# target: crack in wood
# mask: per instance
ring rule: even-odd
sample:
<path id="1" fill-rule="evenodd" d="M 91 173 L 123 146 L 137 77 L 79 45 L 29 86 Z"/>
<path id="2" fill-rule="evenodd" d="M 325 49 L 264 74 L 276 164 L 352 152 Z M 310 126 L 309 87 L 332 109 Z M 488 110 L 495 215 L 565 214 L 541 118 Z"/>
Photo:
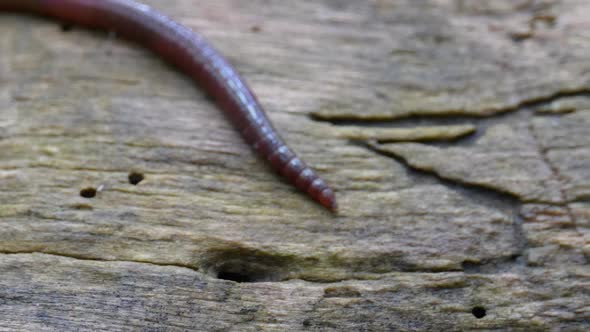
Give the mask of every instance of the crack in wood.
<path id="1" fill-rule="evenodd" d="M 0 250 L 0 255 L 42 255 L 58 257 L 77 260 L 104 263 L 126 263 L 145 264 L 164 267 L 181 268 L 188 269 L 213 279 L 235 281 L 235 280 L 221 278 L 210 273 L 210 271 L 204 271 L 203 267 L 174 263 L 175 264 L 160 263 L 144 260 L 135 260 L 103 259 L 47 250 Z M 287 276 L 281 279 L 273 280 L 264 280 L 264 282 L 288 282 L 292 280 L 299 280 L 313 284 L 335 284 L 348 281 L 354 281 L 377 280 L 384 278 L 392 274 L 438 274 L 464 272 L 460 269 L 444 269 L 440 270 L 434 269 L 417 269 L 408 268 L 406 269 L 393 269 L 389 271 L 373 272 L 366 276 L 351 277 L 334 279 L 308 278 L 300 276 L 295 276 L 291 277 Z"/>
<path id="2" fill-rule="evenodd" d="M 509 272 L 514 272 L 514 269 L 523 268 L 527 265 L 523 257 L 524 250 L 508 256 L 503 256 L 491 259 L 480 261 L 465 260 L 462 264 L 463 271 L 467 274 L 495 274 Z"/>
<path id="3" fill-rule="evenodd" d="M 519 101 L 512 105 L 508 105 L 503 108 L 492 109 L 488 110 L 451 109 L 439 111 L 435 113 L 424 110 L 412 112 L 408 114 L 384 116 L 363 117 L 361 112 L 358 116 L 353 116 L 349 114 L 344 115 L 312 113 L 309 116 L 312 120 L 320 122 L 327 122 L 336 125 L 357 125 L 361 126 L 374 125 L 377 123 L 393 123 L 409 125 L 415 124 L 420 121 L 439 124 L 443 123 L 456 124 L 465 124 L 465 121 L 475 121 L 506 116 L 507 114 L 517 112 L 523 109 L 539 107 L 545 104 L 551 103 L 563 98 L 574 97 L 590 97 L 590 87 L 584 87 L 580 88 L 568 90 L 561 90 L 554 93 Z"/>
<path id="4" fill-rule="evenodd" d="M 521 199 L 512 193 L 499 190 L 497 188 L 487 187 L 472 183 L 459 181 L 455 179 L 445 177 L 435 171 L 416 167 L 412 165 L 402 156 L 388 150 L 381 149 L 378 144 L 371 142 L 356 142 L 361 146 L 365 147 L 369 150 L 378 154 L 392 159 L 403 165 L 408 170 L 420 176 L 427 176 L 435 179 L 442 184 L 448 187 L 459 191 L 464 190 L 490 197 L 507 205 L 512 209 L 517 205 L 522 203 Z"/>
<path id="5" fill-rule="evenodd" d="M 531 121 L 528 127 L 530 135 L 535 143 L 540 156 L 542 161 L 546 164 L 555 178 L 559 183 L 559 193 L 561 197 L 561 201 L 564 203 L 561 206 L 567 211 L 568 216 L 574 227 L 574 229 L 578 234 L 582 235 L 579 231 L 577 227 L 576 218 L 569 204 L 570 202 L 567 197 L 567 194 L 564 189 L 564 179 L 558 168 L 552 163 L 548 156 L 548 149 L 543 147 L 540 142 L 540 139 L 537 134 Z"/>
<path id="6" fill-rule="evenodd" d="M 500 209 L 512 218 L 514 240 L 517 250 L 509 257 L 518 257 L 522 256 L 529 246 L 523 225 L 523 221 L 519 213 L 520 208 L 524 202 L 517 196 L 508 192 L 503 192 L 494 188 L 489 188 L 484 186 L 458 181 L 454 179 L 446 178 L 434 171 L 422 169 L 410 165 L 406 159 L 390 151 L 380 149 L 378 145 L 369 142 L 362 146 L 376 153 L 393 159 L 403 165 L 407 170 L 412 172 L 419 176 L 425 176 L 433 178 L 443 185 L 459 193 L 465 197 L 496 209 Z"/>
<path id="7" fill-rule="evenodd" d="M 0 250 L 0 255 L 43 255 L 59 257 L 78 260 L 108 263 L 112 262 L 115 263 L 129 263 L 146 264 L 165 267 L 185 268 L 199 273 L 199 269 L 189 265 L 175 264 L 169 264 L 159 263 L 142 260 L 114 260 L 93 258 L 80 255 L 76 255 L 70 254 L 51 251 L 39 251 L 35 250 L 25 251 L 16 251 Z"/>
<path id="8" fill-rule="evenodd" d="M 516 264 L 514 257 L 521 257 L 529 246 L 527 238 L 519 211 L 524 203 L 538 203 L 564 207 L 567 211 L 570 219 L 576 226 L 575 217 L 568 204 L 567 197 L 562 185 L 559 187 L 562 204 L 537 200 L 524 200 L 513 193 L 486 186 L 444 177 L 435 170 L 420 168 L 410 164 L 406 158 L 393 152 L 381 149 L 376 141 L 364 140 L 356 140 L 351 143 L 362 146 L 374 152 L 392 158 L 401 164 L 409 171 L 419 176 L 427 176 L 435 179 L 440 183 L 458 192 L 463 192 L 464 196 L 472 198 L 474 194 L 483 198 L 480 202 L 491 201 L 494 208 L 498 207 L 497 202 L 501 202 L 501 208 L 512 216 L 513 221 L 515 242 L 518 248 L 517 252 L 507 258 L 500 258 L 485 262 L 473 263 L 466 263 L 463 269 L 483 271 L 487 266 L 510 265 Z M 448 114 L 424 115 L 412 115 L 397 119 L 393 118 L 389 119 L 398 127 L 415 127 L 419 125 L 453 125 L 477 122 L 479 128 L 475 133 L 458 138 L 452 141 L 431 142 L 427 145 L 440 146 L 471 145 L 486 132 L 487 128 L 494 124 L 523 112 L 527 118 L 535 115 L 546 116 L 545 114 L 535 112 L 535 109 L 543 105 L 555 102 L 562 98 L 577 97 L 590 97 L 590 89 L 584 88 L 570 91 L 559 91 L 553 94 L 522 101 L 513 106 L 498 111 L 491 115 L 477 115 L 463 114 L 457 115 L 452 111 Z M 366 127 L 375 127 L 382 124 L 383 119 L 362 119 L 351 117 L 338 118 L 337 116 L 325 118 L 312 114 L 311 118 L 316 121 L 329 122 L 335 125 L 354 125 Z M 540 147 L 539 138 L 535 135 L 531 123 L 529 129 L 543 161 L 551 170 L 554 176 L 563 184 L 563 179 L 556 168 L 552 165 L 545 151 Z M 407 140 L 404 142 L 413 142 L 413 140 Z M 551 114 L 557 116 L 563 114 Z"/>

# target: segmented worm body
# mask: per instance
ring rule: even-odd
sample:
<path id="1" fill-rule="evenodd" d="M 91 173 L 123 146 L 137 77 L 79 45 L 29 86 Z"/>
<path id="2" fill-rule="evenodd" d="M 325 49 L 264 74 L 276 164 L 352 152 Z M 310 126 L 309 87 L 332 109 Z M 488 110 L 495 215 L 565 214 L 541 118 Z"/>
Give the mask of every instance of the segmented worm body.
<path id="1" fill-rule="evenodd" d="M 126 38 L 136 41 L 153 51 L 191 77 L 206 91 L 214 97 L 220 108 L 240 132 L 244 139 L 283 176 L 326 208 L 335 211 L 337 207 L 334 191 L 287 146 L 273 127 L 255 96 L 231 64 L 202 37 L 190 29 L 176 22 L 148 6 L 129 0 L 0 0 L 0 11 L 28 12 L 58 19 L 65 22 L 96 29 L 115 31 Z"/>

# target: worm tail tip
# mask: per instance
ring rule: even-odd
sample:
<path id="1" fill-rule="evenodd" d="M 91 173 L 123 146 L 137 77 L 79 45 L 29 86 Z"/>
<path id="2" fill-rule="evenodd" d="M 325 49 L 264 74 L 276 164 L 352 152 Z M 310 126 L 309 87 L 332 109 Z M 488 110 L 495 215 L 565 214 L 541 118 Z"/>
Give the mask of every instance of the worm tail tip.
<path id="1" fill-rule="evenodd" d="M 326 208 L 331 211 L 335 213 L 338 211 L 338 204 L 337 204 L 335 195 L 332 189 L 330 188 L 325 188 L 320 194 L 318 198 L 319 203 Z"/>

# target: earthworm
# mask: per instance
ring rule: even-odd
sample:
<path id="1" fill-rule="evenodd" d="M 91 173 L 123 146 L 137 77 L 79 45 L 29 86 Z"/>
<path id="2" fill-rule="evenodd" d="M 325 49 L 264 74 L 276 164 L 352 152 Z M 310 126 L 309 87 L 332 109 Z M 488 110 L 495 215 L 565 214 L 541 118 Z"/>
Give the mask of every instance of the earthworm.
<path id="1" fill-rule="evenodd" d="M 190 76 L 202 88 L 214 98 L 220 108 L 241 134 L 245 141 L 252 146 L 259 155 L 270 163 L 271 167 L 297 187 L 329 210 L 336 211 L 337 205 L 334 191 L 288 147 L 274 128 L 256 97 L 232 65 L 200 35 L 148 6 L 131 0 L 0 0 L 0 11 L 27 12 L 58 19 L 64 22 L 94 29 L 113 31 L 148 48 Z"/>

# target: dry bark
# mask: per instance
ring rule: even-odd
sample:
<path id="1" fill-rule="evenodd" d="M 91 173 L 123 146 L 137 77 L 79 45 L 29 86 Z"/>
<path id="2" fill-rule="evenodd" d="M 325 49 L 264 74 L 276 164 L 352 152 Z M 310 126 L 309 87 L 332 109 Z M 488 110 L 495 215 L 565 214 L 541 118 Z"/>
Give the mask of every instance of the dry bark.
<path id="1" fill-rule="evenodd" d="M 126 330 L 337 331 L 351 330 L 454 331 L 480 330 L 585 331 L 590 327 L 590 39 L 590 2 L 582 0 L 542 1 L 412 1 L 372 0 L 266 1 L 210 0 L 196 1 L 145 1 L 207 36 L 242 72 L 291 146 L 335 187 L 341 208 L 337 216 L 325 211 L 279 178 L 245 145 L 220 113 L 190 81 L 140 47 L 102 33 L 63 29 L 53 21 L 16 15 L 0 15 L 0 305 L 0 331 Z M 92 199 L 79 196 L 84 188 L 101 188 Z M 127 179 L 133 171 L 145 177 L 137 186 Z"/>

